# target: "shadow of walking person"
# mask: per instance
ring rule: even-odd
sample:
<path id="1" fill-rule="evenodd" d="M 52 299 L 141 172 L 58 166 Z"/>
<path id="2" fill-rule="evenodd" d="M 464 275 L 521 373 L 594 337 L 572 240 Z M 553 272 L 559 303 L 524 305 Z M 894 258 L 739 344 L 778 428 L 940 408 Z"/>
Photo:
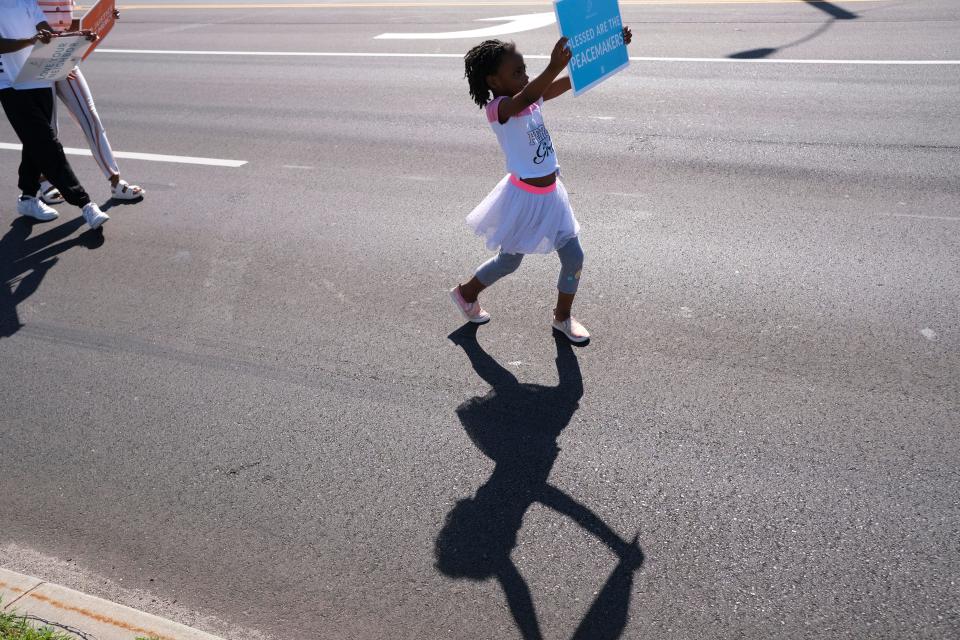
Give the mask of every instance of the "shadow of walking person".
<path id="1" fill-rule="evenodd" d="M 101 230 L 89 230 L 69 240 L 65 240 L 79 229 L 85 222 L 79 217 L 59 225 L 31 238 L 33 223 L 25 217 L 19 217 L 11 223 L 10 229 L 0 241 L 0 338 L 13 336 L 22 326 L 17 311 L 18 305 L 35 293 L 47 273 L 59 260 L 58 255 L 76 246 L 96 249 L 103 245 L 104 237 Z"/>
<path id="2" fill-rule="evenodd" d="M 627 625 L 633 575 L 644 560 L 636 538 L 629 542 L 621 538 L 592 511 L 547 481 L 560 450 L 556 441 L 578 408 L 584 390 L 579 365 L 570 343 L 555 334 L 559 383 L 554 387 L 520 383 L 514 375 L 483 350 L 476 340 L 477 325 L 466 324 L 448 337 L 464 350 L 477 374 L 493 387 L 487 395 L 466 401 L 455 410 L 472 442 L 496 464 L 490 479 L 470 498 L 462 499 L 452 508 L 435 542 L 436 568 L 449 577 L 477 580 L 497 579 L 505 594 L 512 615 L 523 638 L 539 640 L 542 636 L 529 587 L 510 557 L 526 511 L 536 502 L 568 517 L 605 544 L 620 560 L 573 636 L 578 640 L 618 639 Z"/>

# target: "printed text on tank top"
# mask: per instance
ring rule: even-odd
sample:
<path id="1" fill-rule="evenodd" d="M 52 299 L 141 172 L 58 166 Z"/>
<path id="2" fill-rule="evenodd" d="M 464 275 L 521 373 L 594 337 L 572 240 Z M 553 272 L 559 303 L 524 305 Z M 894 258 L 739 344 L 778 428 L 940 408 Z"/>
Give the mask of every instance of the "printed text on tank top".
<path id="1" fill-rule="evenodd" d="M 549 133 L 544 124 L 541 109 L 543 102 L 542 98 L 508 119 L 504 122 L 500 122 L 499 107 L 503 97 L 498 97 L 486 105 L 486 114 L 489 122 L 497 137 L 505 156 L 508 171 L 524 182 L 539 187 L 550 186 L 556 181 L 557 165 L 556 153 Z"/>

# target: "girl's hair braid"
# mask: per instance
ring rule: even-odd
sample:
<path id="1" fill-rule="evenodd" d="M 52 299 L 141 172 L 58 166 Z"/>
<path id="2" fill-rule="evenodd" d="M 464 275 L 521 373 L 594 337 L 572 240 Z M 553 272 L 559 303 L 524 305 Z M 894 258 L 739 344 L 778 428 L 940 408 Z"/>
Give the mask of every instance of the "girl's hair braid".
<path id="1" fill-rule="evenodd" d="M 486 82 L 486 77 L 496 73 L 504 54 L 515 51 L 515 44 L 493 39 L 485 41 L 469 50 L 464 57 L 465 67 L 465 76 L 468 80 L 470 94 L 474 101 L 482 108 L 491 100 L 491 91 Z"/>

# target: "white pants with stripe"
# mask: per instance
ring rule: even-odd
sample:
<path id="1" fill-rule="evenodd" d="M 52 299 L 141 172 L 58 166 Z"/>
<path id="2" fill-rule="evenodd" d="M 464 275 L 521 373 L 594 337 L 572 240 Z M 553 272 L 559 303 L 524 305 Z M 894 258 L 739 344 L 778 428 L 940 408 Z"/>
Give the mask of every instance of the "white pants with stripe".
<path id="1" fill-rule="evenodd" d="M 92 95 L 78 66 L 73 71 L 70 77 L 55 82 L 55 90 L 58 97 L 67 107 L 72 115 L 83 131 L 94 158 L 104 174 L 108 179 L 120 173 L 104 128 L 98 115 Z M 54 130 L 58 132 L 57 117 L 54 113 Z"/>

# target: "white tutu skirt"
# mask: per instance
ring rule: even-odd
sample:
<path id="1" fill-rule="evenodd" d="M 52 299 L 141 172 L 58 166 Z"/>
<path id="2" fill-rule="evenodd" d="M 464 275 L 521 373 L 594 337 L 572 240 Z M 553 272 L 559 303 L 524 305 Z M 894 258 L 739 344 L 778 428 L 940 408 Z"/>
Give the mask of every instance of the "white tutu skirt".
<path id="1" fill-rule="evenodd" d="M 579 234 L 580 228 L 569 203 L 567 191 L 559 179 L 549 187 L 533 187 L 508 174 L 497 185 L 466 218 L 467 225 L 479 236 L 483 237 L 488 249 L 512 254 L 551 253 L 571 238 Z"/>

